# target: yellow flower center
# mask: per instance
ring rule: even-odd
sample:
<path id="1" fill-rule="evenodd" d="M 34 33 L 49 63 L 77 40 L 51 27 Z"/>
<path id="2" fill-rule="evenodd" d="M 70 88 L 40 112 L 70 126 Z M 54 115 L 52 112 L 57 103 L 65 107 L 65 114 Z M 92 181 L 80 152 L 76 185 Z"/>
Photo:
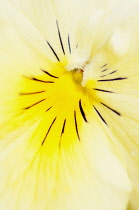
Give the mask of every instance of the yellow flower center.
<path id="1" fill-rule="evenodd" d="M 76 69 L 72 71 L 67 71 L 63 68 L 59 68 L 59 72 L 50 73 L 45 70 L 40 70 L 40 75 L 32 77 L 23 77 L 20 83 L 21 89 L 20 93 L 20 97 L 18 98 L 17 109 L 20 110 L 20 114 L 22 117 L 22 123 L 25 123 L 28 118 L 32 124 L 33 123 L 40 119 L 40 124 L 37 129 L 37 133 L 40 137 L 40 146 L 44 146 L 47 145 L 47 147 L 52 148 L 48 151 L 52 154 L 56 148 L 60 148 L 61 146 L 68 147 L 74 143 L 81 141 L 80 133 L 82 129 L 83 124 L 88 122 L 87 114 L 89 107 L 92 109 L 92 105 L 90 103 L 86 87 L 82 87 L 81 83 L 83 75 L 83 71 L 80 69 Z"/>

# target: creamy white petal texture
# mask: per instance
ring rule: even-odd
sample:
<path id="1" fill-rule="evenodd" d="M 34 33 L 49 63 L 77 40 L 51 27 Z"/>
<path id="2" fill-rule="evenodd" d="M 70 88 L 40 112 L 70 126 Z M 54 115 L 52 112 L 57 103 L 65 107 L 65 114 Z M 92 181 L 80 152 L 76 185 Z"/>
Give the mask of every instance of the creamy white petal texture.
<path id="1" fill-rule="evenodd" d="M 91 210 L 138 210 L 139 202 L 139 142 L 139 62 L 139 2 L 135 0 L 131 1 L 107 0 L 65 0 L 33 0 L 0 0 L 0 7 L 0 128 L 0 209 L 5 210 Z"/>

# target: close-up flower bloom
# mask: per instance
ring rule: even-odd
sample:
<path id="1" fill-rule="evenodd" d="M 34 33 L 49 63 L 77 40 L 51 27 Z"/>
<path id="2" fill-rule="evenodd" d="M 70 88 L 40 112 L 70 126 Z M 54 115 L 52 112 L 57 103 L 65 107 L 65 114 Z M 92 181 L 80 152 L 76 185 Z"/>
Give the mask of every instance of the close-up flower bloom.
<path id="1" fill-rule="evenodd" d="M 0 170 L 0 210 L 139 210 L 139 0 L 14 0 L 0 0 Z"/>

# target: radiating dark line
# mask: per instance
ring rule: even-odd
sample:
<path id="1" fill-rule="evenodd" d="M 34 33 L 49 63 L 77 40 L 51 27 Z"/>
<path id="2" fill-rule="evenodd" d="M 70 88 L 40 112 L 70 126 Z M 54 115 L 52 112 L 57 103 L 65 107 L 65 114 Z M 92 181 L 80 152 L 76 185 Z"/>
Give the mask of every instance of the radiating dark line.
<path id="1" fill-rule="evenodd" d="M 49 107 L 46 111 L 46 112 L 50 110 L 52 107 L 53 106 Z"/>
<path id="2" fill-rule="evenodd" d="M 96 106 L 93 106 L 98 115 L 103 122 L 108 126 L 108 125 L 100 113 L 95 107 Z"/>
<path id="3" fill-rule="evenodd" d="M 63 125 L 62 132 L 61 133 L 61 137 L 63 134 L 65 129 L 66 119 L 65 119 Z"/>
<path id="4" fill-rule="evenodd" d="M 108 74 L 100 76 L 100 77 L 104 77 L 112 74 L 118 71 L 116 70 Z"/>
<path id="5" fill-rule="evenodd" d="M 76 115 L 76 111 L 74 111 L 74 116 L 75 124 L 76 132 L 79 140 L 80 142 L 80 136 L 79 135 L 77 122 Z"/>
<path id="6" fill-rule="evenodd" d="M 65 52 L 62 40 L 60 31 L 57 19 L 56 21 L 58 32 L 60 42 L 63 53 L 65 56 Z"/>
<path id="7" fill-rule="evenodd" d="M 40 92 L 36 92 L 24 93 L 20 93 L 20 95 L 28 95 L 37 94 L 45 92 L 46 91 L 38 91 Z"/>
<path id="8" fill-rule="evenodd" d="M 100 82 L 104 82 L 102 81 L 106 82 L 104 81 L 110 81 L 123 80 L 128 78 L 124 78 L 120 77 L 118 78 L 109 79 L 103 80 L 97 80 Z"/>
<path id="9" fill-rule="evenodd" d="M 101 71 L 104 72 L 108 70 L 108 68 L 103 70 Z"/>
<path id="10" fill-rule="evenodd" d="M 33 78 L 29 78 L 32 80 L 45 83 L 54 83 L 54 81 L 46 81 L 38 79 L 34 77 L 31 77 Z"/>
<path id="11" fill-rule="evenodd" d="M 108 74 L 112 74 L 118 71 L 116 70 L 110 73 Z"/>
<path id="12" fill-rule="evenodd" d="M 66 119 L 65 118 L 63 125 L 61 133 L 61 137 L 63 137 L 62 136 L 64 132 L 66 123 Z M 59 149 L 61 146 L 61 138 L 60 137 L 59 145 Z"/>
<path id="13" fill-rule="evenodd" d="M 104 65 L 99 68 L 101 68 L 106 67 L 104 66 L 109 65 L 107 63 L 105 64 Z"/>
<path id="14" fill-rule="evenodd" d="M 115 110 L 111 108 L 105 104 L 101 102 L 99 102 L 110 110 L 112 111 L 116 114 L 120 116 L 121 116 L 121 114 Z"/>
<path id="15" fill-rule="evenodd" d="M 51 124 L 46 134 L 42 143 L 42 145 L 43 145 L 46 139 L 46 138 L 50 131 L 57 117 L 55 117 L 55 118 Z"/>
<path id="16" fill-rule="evenodd" d="M 56 78 L 60 78 L 58 77 L 57 77 L 51 74 L 45 70 L 41 69 L 43 72 L 51 77 Z"/>
<path id="17" fill-rule="evenodd" d="M 106 90 L 101 89 L 93 88 L 94 90 L 99 91 L 110 93 L 114 93 L 114 92 Z"/>
<path id="18" fill-rule="evenodd" d="M 69 51 L 71 55 L 71 50 L 70 37 L 68 33 L 68 41 Z"/>
<path id="19" fill-rule="evenodd" d="M 88 122 L 86 118 L 85 112 L 84 111 L 82 107 L 81 100 L 80 98 L 79 102 L 79 106 L 81 114 L 85 122 Z"/>
<path id="20" fill-rule="evenodd" d="M 60 63 L 60 60 L 56 53 L 48 41 L 47 42 L 47 43 L 50 48 L 55 56 Z"/>
<path id="21" fill-rule="evenodd" d="M 34 106 L 42 102 L 43 101 L 47 99 L 43 99 L 29 106 L 24 108 L 26 110 L 33 107 Z"/>

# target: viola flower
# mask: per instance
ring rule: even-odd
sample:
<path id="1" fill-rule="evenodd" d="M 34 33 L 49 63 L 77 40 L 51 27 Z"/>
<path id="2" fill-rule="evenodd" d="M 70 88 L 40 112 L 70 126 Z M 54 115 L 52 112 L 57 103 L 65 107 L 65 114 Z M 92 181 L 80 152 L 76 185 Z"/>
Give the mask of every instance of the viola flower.
<path id="1" fill-rule="evenodd" d="M 1 130 L 0 161 L 1 170 L 0 181 L 0 210 L 107 210 L 138 210 L 139 204 L 139 85 L 139 0 L 130 1 L 124 0 L 48 0 L 0 0 L 0 7 L 0 116 L 0 126 Z"/>

